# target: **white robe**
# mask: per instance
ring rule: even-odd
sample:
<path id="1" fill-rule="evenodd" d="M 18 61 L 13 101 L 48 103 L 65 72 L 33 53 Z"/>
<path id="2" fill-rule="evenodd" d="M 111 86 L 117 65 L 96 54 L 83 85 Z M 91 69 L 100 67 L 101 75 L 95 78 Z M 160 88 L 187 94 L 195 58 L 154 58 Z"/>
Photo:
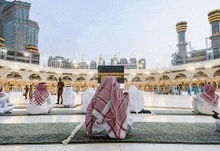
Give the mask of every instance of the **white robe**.
<path id="1" fill-rule="evenodd" d="M 135 112 L 137 113 L 142 111 L 144 108 L 144 95 L 143 91 L 139 90 L 133 85 L 132 84 L 129 88 L 128 92 L 129 94 L 130 104 L 129 109 L 130 107 L 130 111 Z"/>
<path id="2" fill-rule="evenodd" d="M 7 95 L 4 95 L 4 96 L 0 98 L 0 114 L 2 115 L 6 113 L 10 113 L 11 112 L 12 114 L 13 110 L 13 103 L 12 105 L 9 101 L 9 99 Z"/>
<path id="3" fill-rule="evenodd" d="M 61 103 L 65 106 L 75 107 L 73 106 L 75 106 L 74 99 L 75 99 L 73 89 L 72 87 L 65 87 L 64 90 L 63 95 L 62 93 L 63 103 Z"/>
<path id="4" fill-rule="evenodd" d="M 86 113 L 87 108 L 91 101 L 95 93 L 95 90 L 93 88 L 89 88 L 87 91 L 83 92 L 82 91 L 81 98 L 81 111 L 84 113 Z"/>
<path id="5" fill-rule="evenodd" d="M 50 97 L 50 95 L 44 102 L 42 105 L 38 105 L 34 103 L 36 102 L 33 100 L 30 101 L 30 103 L 27 108 L 27 112 L 30 114 L 45 114 L 47 113 L 53 108 L 52 101 Z"/>
<path id="6" fill-rule="evenodd" d="M 196 114 L 200 113 L 205 114 L 212 115 L 215 114 L 211 111 L 215 111 L 219 113 L 219 109 L 218 104 L 216 107 L 209 103 L 205 100 L 199 96 L 194 96 L 192 101 L 192 105 L 194 110 Z"/>

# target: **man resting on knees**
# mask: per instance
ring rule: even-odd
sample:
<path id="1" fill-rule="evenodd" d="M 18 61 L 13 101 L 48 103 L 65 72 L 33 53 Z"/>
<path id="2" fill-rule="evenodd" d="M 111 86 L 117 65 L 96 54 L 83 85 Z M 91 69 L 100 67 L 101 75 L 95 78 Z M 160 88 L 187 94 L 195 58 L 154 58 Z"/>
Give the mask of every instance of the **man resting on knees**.
<path id="1" fill-rule="evenodd" d="M 51 99 L 49 93 L 47 92 L 45 83 L 38 83 L 40 84 L 36 86 L 36 90 L 35 91 L 31 93 L 30 97 L 30 101 L 28 106 L 27 108 L 27 112 L 30 114 L 45 114 L 49 112 L 50 112 L 50 111 L 53 107 Z"/>
<path id="2" fill-rule="evenodd" d="M 192 105 L 195 113 L 198 114 L 198 113 L 211 115 L 214 113 L 211 111 L 219 112 L 218 102 L 219 96 L 216 94 L 215 93 L 214 86 L 209 84 L 204 86 L 205 92 L 205 93 L 198 96 L 194 96 L 192 101 Z"/>
<path id="3" fill-rule="evenodd" d="M 115 77 L 109 76 L 108 76 L 101 82 L 100 86 L 96 92 L 87 109 L 85 121 L 86 128 L 90 136 L 108 136 L 111 138 L 120 139 L 124 139 L 125 137 L 130 131 L 132 123 L 132 119 L 130 117 L 130 112 L 128 107 L 129 105 L 129 94 L 127 93 L 123 93 L 123 92 L 120 88 Z"/>
<path id="4" fill-rule="evenodd" d="M 13 111 L 13 103 L 12 105 L 9 101 L 9 97 L 3 92 L 2 91 L 3 89 L 1 85 L 0 87 L 0 114 L 3 115 L 6 113 L 12 113 Z"/>

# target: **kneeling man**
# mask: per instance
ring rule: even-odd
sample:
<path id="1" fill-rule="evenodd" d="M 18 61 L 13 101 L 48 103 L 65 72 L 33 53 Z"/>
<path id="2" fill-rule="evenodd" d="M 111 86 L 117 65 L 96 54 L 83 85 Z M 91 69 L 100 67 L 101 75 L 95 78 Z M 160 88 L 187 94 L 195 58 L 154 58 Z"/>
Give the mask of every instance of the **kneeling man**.
<path id="1" fill-rule="evenodd" d="M 49 112 L 50 112 L 50 111 L 53 107 L 51 99 L 49 93 L 47 92 L 45 83 L 38 83 L 40 84 L 36 86 L 36 90 L 35 91 L 31 93 L 30 97 L 30 101 L 28 106 L 27 108 L 27 112 L 30 114 L 45 114 Z"/>
<path id="2" fill-rule="evenodd" d="M 0 114 L 3 115 L 7 113 L 12 113 L 13 111 L 13 103 L 12 105 L 9 101 L 9 97 L 10 96 L 6 95 L 6 93 L 2 92 L 3 89 L 1 85 L 0 87 Z"/>
<path id="3" fill-rule="evenodd" d="M 109 76 L 102 81 L 87 109 L 85 121 L 86 128 L 90 136 L 108 136 L 111 138 L 120 139 L 124 139 L 125 137 L 130 131 L 132 123 L 132 119 L 130 117 L 130 112 L 128 107 L 129 103 L 129 94 L 127 93 L 123 93 L 123 92 L 120 88 L 115 77 Z"/>
<path id="4" fill-rule="evenodd" d="M 195 113 L 198 114 L 198 113 L 212 115 L 213 113 L 213 111 L 218 112 L 219 112 L 218 102 L 219 96 L 216 94 L 215 93 L 214 86 L 209 84 L 204 86 L 205 93 L 198 96 L 194 96 L 192 101 L 192 105 Z"/>

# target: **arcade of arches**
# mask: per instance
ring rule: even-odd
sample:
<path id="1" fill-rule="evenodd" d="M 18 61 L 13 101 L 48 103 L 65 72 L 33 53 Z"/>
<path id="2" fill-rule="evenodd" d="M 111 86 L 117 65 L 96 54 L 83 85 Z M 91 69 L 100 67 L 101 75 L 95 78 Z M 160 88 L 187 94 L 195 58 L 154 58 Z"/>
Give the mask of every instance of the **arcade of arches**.
<path id="1" fill-rule="evenodd" d="M 69 85 L 73 86 L 76 91 L 84 91 L 88 89 L 86 88 L 92 87 L 97 90 L 98 84 L 98 75 L 97 70 L 93 69 L 63 69 L 43 68 L 39 66 L 28 66 L 18 69 L 18 66 L 23 66 L 18 64 L 15 69 L 15 66 L 1 65 L 0 68 L 0 85 L 2 85 L 5 91 L 19 91 L 24 89 L 25 85 L 36 85 L 40 82 L 46 82 L 47 88 L 51 93 L 56 92 L 58 79 L 60 78 L 64 81 L 65 85 L 69 84 Z M 208 83 L 212 83 L 218 92 L 220 89 L 220 66 L 215 66 L 215 67 L 199 69 L 189 70 L 172 70 L 160 72 L 156 70 L 149 72 L 149 70 L 141 70 L 133 69 L 125 70 L 125 81 L 124 85 L 125 89 L 128 89 L 130 85 L 135 85 L 139 89 L 145 91 L 152 92 L 167 93 L 172 85 L 175 87 L 179 86 L 185 91 L 187 86 L 193 87 L 194 85 L 201 86 Z M 55 70 L 59 70 L 58 72 Z"/>

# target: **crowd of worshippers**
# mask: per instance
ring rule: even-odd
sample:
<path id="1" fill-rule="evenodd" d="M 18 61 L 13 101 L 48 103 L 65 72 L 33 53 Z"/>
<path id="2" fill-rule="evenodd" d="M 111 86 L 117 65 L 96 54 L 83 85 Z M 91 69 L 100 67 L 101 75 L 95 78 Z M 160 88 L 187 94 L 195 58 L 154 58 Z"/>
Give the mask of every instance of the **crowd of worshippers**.
<path id="1" fill-rule="evenodd" d="M 192 88 L 188 85 L 186 89 L 187 96 L 188 95 L 192 96 L 190 95 L 196 95 L 203 94 L 204 92 L 204 86 L 203 84 L 200 88 L 196 85 L 192 86 Z M 179 84 L 177 87 L 171 86 L 168 93 L 170 95 L 181 95 L 182 93 L 182 88 Z"/>
<path id="2" fill-rule="evenodd" d="M 85 124 L 88 134 L 92 136 L 109 136 L 110 138 L 123 139 L 130 132 L 132 125 L 132 119 L 130 115 L 131 112 L 140 113 L 144 112 L 144 92 L 131 85 L 127 91 L 123 90 L 117 82 L 116 78 L 111 76 L 107 76 L 101 83 L 99 87 L 96 91 L 90 87 L 87 91 L 81 93 L 81 111 L 86 114 L 85 119 Z M 194 96 L 192 102 L 193 112 L 196 114 L 202 114 L 211 115 L 217 120 L 214 124 L 217 130 L 220 131 L 220 127 L 219 104 L 219 96 L 215 93 L 214 86 L 210 84 L 204 85 L 204 93 Z M 52 102 L 51 96 L 47 90 L 45 83 L 39 83 L 36 87 L 30 94 L 29 100 L 29 104 L 26 111 L 30 114 L 45 114 L 50 113 L 54 106 Z M 57 104 L 61 104 L 65 107 L 76 107 L 75 98 L 75 94 L 73 89 L 70 85 L 64 86 L 64 84 L 60 78 L 57 86 L 58 90 L 57 95 Z M 2 92 L 2 87 L 0 87 L 0 114 L 7 114 L 13 112 L 13 104 L 11 104 L 9 100 L 10 96 L 6 93 Z"/>

